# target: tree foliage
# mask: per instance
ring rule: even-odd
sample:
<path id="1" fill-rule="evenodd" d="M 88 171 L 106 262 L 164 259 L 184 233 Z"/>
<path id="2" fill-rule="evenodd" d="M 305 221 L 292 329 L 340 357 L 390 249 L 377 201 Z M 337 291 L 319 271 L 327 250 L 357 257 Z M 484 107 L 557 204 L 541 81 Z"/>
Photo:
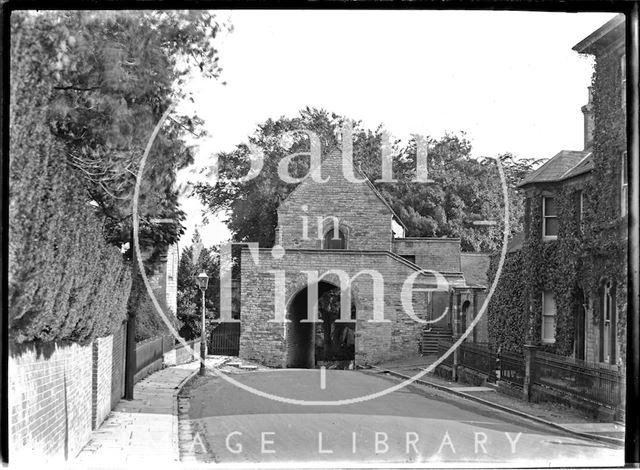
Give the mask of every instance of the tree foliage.
<path id="1" fill-rule="evenodd" d="M 60 309 L 58 323 L 47 324 L 46 317 L 51 308 L 61 309 L 58 299 L 69 298 L 81 316 L 88 317 L 109 305 L 103 304 L 95 309 L 87 306 L 108 294 L 120 296 L 111 311 L 96 315 L 121 316 L 120 304 L 127 304 L 129 279 L 115 251 L 100 247 L 95 236 L 124 251 L 124 260 L 132 261 L 132 197 L 141 157 L 155 124 L 170 104 L 189 98 L 181 89 L 194 67 L 206 76 L 216 78 L 220 75 L 215 39 L 224 26 L 218 23 L 214 15 L 207 12 L 107 11 L 53 11 L 44 12 L 14 12 L 11 19 L 12 191 L 12 213 L 15 260 L 20 259 L 26 246 L 38 246 L 29 256 L 52 271 L 39 281 L 32 277 L 46 268 L 17 267 L 13 277 L 17 327 L 25 329 L 28 322 L 41 322 L 42 334 L 24 332 L 24 338 L 48 340 L 88 338 L 105 328 L 81 327 L 82 321 L 95 322 L 90 318 L 77 321 L 78 326 L 64 325 L 65 311 Z M 141 231 L 139 241 L 144 253 L 145 268 L 150 275 L 161 255 L 182 234 L 184 214 L 177 204 L 178 191 L 174 186 L 176 171 L 192 162 L 193 150 L 187 143 L 186 134 L 201 131 L 199 118 L 174 112 L 157 138 L 143 173 L 138 211 Z M 140 294 L 139 276 L 134 276 L 128 311 L 137 311 L 145 297 Z M 21 203 L 26 200 L 40 204 L 42 215 Z M 28 307 L 27 289 L 33 297 L 43 296 L 41 302 Z M 92 286 L 94 270 L 102 287 Z M 64 206 L 77 210 L 72 216 L 60 207 Z M 159 223 L 153 219 L 172 219 L 175 223 Z M 34 282 L 30 288 L 20 283 Z"/>
<path id="2" fill-rule="evenodd" d="M 464 135 L 446 135 L 440 139 L 427 138 L 429 153 L 429 177 L 434 182 L 429 184 L 412 182 L 415 176 L 417 145 L 415 137 L 403 147 L 399 141 L 390 142 L 393 164 L 395 183 L 376 182 L 381 176 L 381 147 L 383 143 L 383 129 L 367 130 L 357 121 L 353 126 L 353 156 L 354 166 L 361 169 L 387 199 L 408 228 L 407 236 L 460 237 L 464 251 L 490 251 L 501 244 L 501 223 L 504 213 L 499 175 L 496 164 L 489 159 L 476 159 L 471 156 L 471 145 Z M 287 139 L 281 138 L 285 132 L 308 130 L 315 132 L 321 143 L 323 156 L 341 147 L 340 138 L 341 128 L 348 118 L 322 110 L 305 108 L 294 118 L 270 119 L 263 123 L 249 139 L 249 145 L 240 144 L 234 151 L 218 154 L 218 170 L 221 178 L 214 183 L 199 183 L 195 189 L 203 203 L 213 211 L 229 211 L 228 225 L 237 241 L 257 241 L 264 246 L 271 246 L 274 242 L 278 206 L 297 185 L 283 182 L 278 175 L 278 164 L 282 158 L 295 153 L 309 152 L 310 142 L 306 134 L 297 132 Z M 522 209 L 521 197 L 514 190 L 515 182 L 537 163 L 531 160 L 518 160 L 509 154 L 500 156 L 510 188 L 511 222 L 512 232 L 521 229 Z M 250 166 L 250 144 L 261 149 L 264 156 L 262 170 L 258 176 L 246 182 L 228 181 L 247 174 Z M 304 176 L 309 171 L 310 159 L 308 154 L 295 157 L 289 166 L 290 174 L 295 177 Z M 472 222 L 486 219 L 496 220 L 497 226 L 478 228 Z"/>
<path id="3" fill-rule="evenodd" d="M 202 294 L 196 282 L 196 276 L 204 271 L 209 277 L 208 287 L 205 293 L 205 301 L 207 324 L 207 328 L 212 327 L 211 319 L 219 318 L 219 291 L 220 287 L 219 274 L 219 252 L 214 248 L 206 248 L 202 246 L 202 242 L 198 231 L 196 231 L 191 245 L 183 250 L 178 269 L 178 285 L 177 316 L 182 325 L 180 331 L 180 335 L 188 339 L 196 338 L 201 334 L 202 326 L 201 316 L 202 312 Z"/>
<path id="4" fill-rule="evenodd" d="M 126 316 L 126 304 L 131 284 L 130 273 L 118 249 L 105 243 L 103 235 L 103 218 L 87 201 L 82 190 L 82 182 L 61 157 L 62 148 L 46 125 L 47 89 L 38 79 L 42 69 L 34 68 L 29 48 L 21 48 L 22 54 L 12 54 L 12 69 L 10 123 L 10 143 L 11 159 L 9 177 L 9 336 L 16 343 L 70 340 L 82 343 L 95 337 L 107 334 L 120 327 Z M 20 85 L 33 79 L 30 87 Z"/>

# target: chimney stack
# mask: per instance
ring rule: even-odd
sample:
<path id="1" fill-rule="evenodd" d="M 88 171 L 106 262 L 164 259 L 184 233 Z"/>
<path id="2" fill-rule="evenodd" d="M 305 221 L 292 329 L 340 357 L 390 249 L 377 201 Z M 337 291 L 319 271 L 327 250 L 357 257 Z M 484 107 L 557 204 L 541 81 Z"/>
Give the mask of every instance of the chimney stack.
<path id="1" fill-rule="evenodd" d="M 588 103 L 581 108 L 583 114 L 584 124 L 584 150 L 588 151 L 592 149 L 593 139 L 594 124 L 593 109 L 593 96 L 592 89 L 591 85 L 588 89 Z"/>

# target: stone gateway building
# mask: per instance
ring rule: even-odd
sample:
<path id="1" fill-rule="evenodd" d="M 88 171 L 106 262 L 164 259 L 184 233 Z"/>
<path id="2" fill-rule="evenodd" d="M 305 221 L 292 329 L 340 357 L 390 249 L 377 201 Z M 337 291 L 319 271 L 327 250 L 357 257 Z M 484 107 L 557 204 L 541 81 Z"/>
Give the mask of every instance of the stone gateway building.
<path id="1" fill-rule="evenodd" d="M 454 336 L 463 333 L 481 308 L 486 288 L 487 255 L 461 255 L 459 239 L 405 237 L 405 227 L 371 182 L 355 169 L 356 183 L 344 177 L 341 154 L 335 153 L 324 159 L 321 166 L 321 178 L 330 180 L 324 183 L 314 180 L 312 171 L 279 206 L 275 248 L 243 249 L 240 258 L 241 270 L 240 357 L 275 367 L 312 368 L 322 366 L 364 366 L 407 356 L 434 352 L 438 336 Z M 467 340 L 486 341 L 486 325 L 481 321 Z"/>

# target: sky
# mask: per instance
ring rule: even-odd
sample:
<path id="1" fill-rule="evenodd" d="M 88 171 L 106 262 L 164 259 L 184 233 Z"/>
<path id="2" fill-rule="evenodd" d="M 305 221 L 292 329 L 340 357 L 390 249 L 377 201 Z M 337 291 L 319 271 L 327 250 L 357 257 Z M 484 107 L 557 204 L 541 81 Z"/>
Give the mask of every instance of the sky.
<path id="1" fill-rule="evenodd" d="M 195 167 L 179 175 L 179 181 L 192 181 L 194 168 L 210 165 L 215 152 L 231 150 L 255 131 L 257 125 L 269 118 L 293 117 L 305 106 L 321 108 L 358 120 L 373 130 L 381 124 L 395 136 L 406 140 L 411 133 L 440 137 L 446 132 L 465 132 L 473 145 L 473 156 L 494 156 L 509 151 L 519 158 L 550 158 L 561 150 L 583 149 L 583 124 L 581 108 L 586 103 L 593 67 L 592 60 L 573 51 L 572 47 L 615 15 L 608 13 L 471 12 L 467 11 L 372 11 L 233 10 L 217 12 L 220 18 L 232 22 L 234 30 L 218 39 L 222 75 L 218 81 L 194 77 L 187 86 L 195 97 L 195 104 L 182 108 L 195 111 L 205 122 L 209 137 L 198 141 L 199 148 Z M 182 198 L 181 203 L 188 216 L 186 233 L 181 237 L 181 248 L 190 244 L 195 226 L 201 225 L 201 206 L 195 198 Z M 219 214 L 199 229 L 206 247 L 231 238 Z"/>

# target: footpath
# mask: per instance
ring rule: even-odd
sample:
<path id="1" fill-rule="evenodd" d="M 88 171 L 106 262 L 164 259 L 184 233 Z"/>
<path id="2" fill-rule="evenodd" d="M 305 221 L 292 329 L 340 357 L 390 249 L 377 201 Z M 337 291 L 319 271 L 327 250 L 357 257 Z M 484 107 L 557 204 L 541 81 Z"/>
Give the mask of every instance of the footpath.
<path id="1" fill-rule="evenodd" d="M 473 386 L 458 382 L 452 382 L 430 373 L 423 376 L 414 383 L 440 390 L 453 395 L 480 403 L 490 407 L 523 417 L 579 436 L 598 440 L 612 444 L 623 446 L 625 429 L 623 423 L 617 422 L 596 422 L 593 418 L 574 408 L 553 402 L 533 403 L 501 393 L 493 386 Z M 436 360 L 436 356 L 427 356 L 409 358 L 378 365 L 374 369 L 380 373 L 384 373 L 400 379 L 407 379 L 414 376 Z"/>
<path id="2" fill-rule="evenodd" d="M 81 468 L 119 468 L 142 464 L 160 464 L 162 468 L 179 464 L 178 421 L 177 394 L 184 384 L 199 372 L 200 361 L 195 361 L 190 363 L 166 368 L 154 373 L 137 383 L 134 388 L 134 400 L 121 400 L 100 427 L 93 432 L 89 441 L 69 466 Z M 229 358 L 222 356 L 210 356 L 205 361 L 207 368 L 216 367 Z"/>

